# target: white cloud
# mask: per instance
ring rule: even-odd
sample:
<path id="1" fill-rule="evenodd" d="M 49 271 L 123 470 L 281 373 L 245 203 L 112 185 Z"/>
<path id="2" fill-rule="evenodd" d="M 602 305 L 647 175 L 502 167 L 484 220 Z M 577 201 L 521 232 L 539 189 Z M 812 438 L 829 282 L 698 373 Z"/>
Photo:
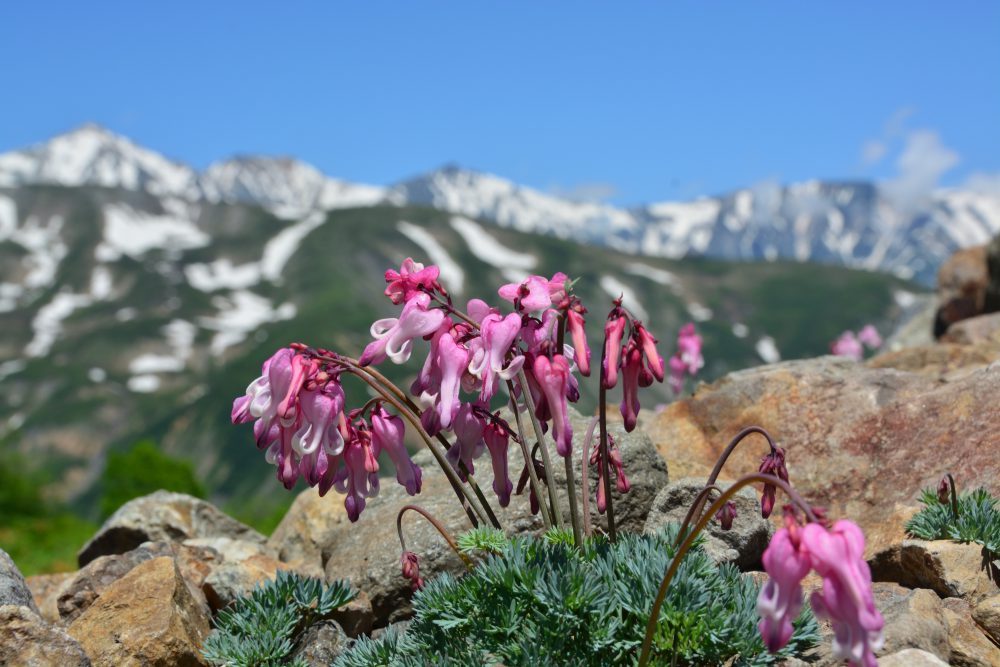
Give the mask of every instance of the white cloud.
<path id="1" fill-rule="evenodd" d="M 868 140 L 862 147 L 862 163 L 866 166 L 870 166 L 880 162 L 887 152 L 888 148 L 885 142 L 878 140 Z"/>
<path id="2" fill-rule="evenodd" d="M 1000 198 L 1000 173 L 977 172 L 970 175 L 963 187 L 978 194 Z"/>
<path id="3" fill-rule="evenodd" d="M 918 129 L 907 134 L 903 149 L 896 161 L 897 175 L 882 184 L 882 191 L 903 213 L 909 213 L 925 204 L 931 193 L 937 188 L 941 177 L 959 163 L 959 154 L 945 146 L 937 132 L 929 129 Z"/>

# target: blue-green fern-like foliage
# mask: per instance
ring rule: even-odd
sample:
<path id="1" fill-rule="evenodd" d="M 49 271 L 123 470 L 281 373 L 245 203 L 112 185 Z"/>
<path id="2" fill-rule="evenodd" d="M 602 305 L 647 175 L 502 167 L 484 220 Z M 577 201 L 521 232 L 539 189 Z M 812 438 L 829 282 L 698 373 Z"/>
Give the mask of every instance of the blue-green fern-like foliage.
<path id="1" fill-rule="evenodd" d="M 979 544 L 995 556 L 1000 555 L 1000 512 L 997 508 L 998 502 L 985 488 L 979 488 L 971 492 L 959 494 L 958 499 L 958 516 L 956 520 L 950 502 L 942 503 L 933 489 L 923 489 L 920 500 L 924 506 L 905 526 L 908 533 L 915 537 L 928 540 L 948 539 Z"/>
<path id="2" fill-rule="evenodd" d="M 315 623 L 329 619 L 336 610 L 353 600 L 357 595 L 345 581 L 335 581 L 327 587 L 319 580 L 279 570 L 276 579 L 257 586 L 251 593 L 219 612 L 214 629 L 203 646 L 203 655 L 211 664 L 229 667 L 308 667 L 305 663 L 290 657 L 299 635 Z"/>
<path id="3" fill-rule="evenodd" d="M 482 530 L 458 542 L 468 551 L 482 544 L 482 560 L 472 572 L 458 578 L 445 574 L 430 581 L 413 599 L 415 616 L 404 632 L 388 631 L 377 640 L 362 638 L 333 664 L 337 667 L 350 667 L 501 664 L 510 667 L 534 665 L 635 665 L 658 586 L 675 552 L 672 545 L 678 529 L 675 524 L 656 536 L 625 534 L 613 545 L 602 539 L 589 540 L 581 551 L 572 546 L 572 536 L 557 531 L 539 538 L 519 537 L 508 539 Z M 757 629 L 756 599 L 760 586 L 730 565 L 716 566 L 699 544 L 686 555 L 671 585 L 661 611 L 654 641 L 652 665 L 720 665 L 733 658 L 735 665 L 769 665 L 785 657 L 802 656 L 819 641 L 817 622 L 808 608 L 797 618 L 794 635 L 786 648 L 774 656 L 767 654 Z"/>

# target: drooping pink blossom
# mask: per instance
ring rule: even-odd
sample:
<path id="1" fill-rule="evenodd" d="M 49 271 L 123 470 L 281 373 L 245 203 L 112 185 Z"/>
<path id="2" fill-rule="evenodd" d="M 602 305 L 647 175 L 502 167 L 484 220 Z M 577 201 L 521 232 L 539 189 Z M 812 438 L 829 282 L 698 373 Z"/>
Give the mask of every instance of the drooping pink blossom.
<path id="1" fill-rule="evenodd" d="M 508 453 L 509 435 L 507 429 L 499 423 L 491 420 L 486 425 L 484 431 L 484 438 L 486 446 L 489 451 L 494 475 L 493 487 L 501 507 L 505 507 L 509 505 L 513 485 L 510 479 L 508 469 Z"/>
<path id="2" fill-rule="evenodd" d="M 411 587 L 413 591 L 418 590 L 424 586 L 424 582 L 420 575 L 419 568 L 419 560 L 417 555 L 411 551 L 404 551 L 401 556 L 401 570 L 403 576 L 411 581 Z"/>
<path id="3" fill-rule="evenodd" d="M 557 452 L 564 457 L 568 456 L 572 449 L 572 426 L 568 417 L 567 395 L 570 387 L 570 369 L 569 364 L 563 355 L 557 354 L 550 359 L 545 356 L 540 356 L 535 359 L 533 366 L 533 376 L 544 394 L 552 420 L 553 435 L 555 439 Z"/>
<path id="4" fill-rule="evenodd" d="M 808 550 L 803 547 L 800 530 L 793 522 L 775 533 L 763 555 L 762 561 L 769 578 L 758 593 L 757 610 L 761 618 L 758 627 L 768 651 L 774 653 L 786 646 L 794 631 L 793 623 L 803 607 L 803 595 L 801 583 L 811 568 Z"/>
<path id="5" fill-rule="evenodd" d="M 412 496 L 420 492 L 422 480 L 422 469 L 414 463 L 410 457 L 403 440 L 404 432 L 404 422 L 399 416 L 391 415 L 381 406 L 371 415 L 372 433 L 372 439 L 377 449 L 386 452 L 392 461 L 396 470 L 397 481 L 406 488 L 408 494 Z"/>
<path id="6" fill-rule="evenodd" d="M 586 337 L 585 328 L 585 320 L 582 314 L 571 308 L 566 312 L 567 322 L 567 327 L 573 344 L 575 361 L 580 372 L 584 377 L 589 377 L 590 373 L 590 364 L 591 352 Z"/>
<path id="7" fill-rule="evenodd" d="M 292 436 L 291 447 L 300 459 L 299 470 L 309 486 L 315 486 L 325 473 L 332 457 L 341 455 L 345 443 L 338 429 L 337 419 L 344 406 L 344 396 L 339 384 L 331 383 L 326 390 L 301 391 L 298 402 L 301 409 L 301 425 Z"/>
<path id="8" fill-rule="evenodd" d="M 381 363 L 387 356 L 396 364 L 406 363 L 412 353 L 412 341 L 435 332 L 441 325 L 445 318 L 444 310 L 429 308 L 431 296 L 419 292 L 407 300 L 399 318 L 387 318 L 376 321 L 371 328 L 371 333 L 375 340 L 367 345 L 358 362 L 363 366 Z"/>
<path id="9" fill-rule="evenodd" d="M 525 361 L 523 355 L 515 355 L 508 361 L 507 356 L 522 327 L 521 316 L 515 313 L 502 317 L 498 312 L 485 315 L 480 325 L 480 336 L 482 340 L 482 354 L 480 359 L 475 360 L 469 371 L 482 380 L 480 401 L 489 401 L 497 391 L 500 379 L 509 380 L 516 376 Z"/>
<path id="10" fill-rule="evenodd" d="M 772 449 L 769 453 L 762 457 L 758 472 L 776 477 L 788 483 L 789 479 L 785 461 L 785 448 L 778 447 Z M 776 488 L 774 484 L 764 483 L 761 504 L 761 513 L 763 518 L 768 518 L 774 509 Z"/>
<path id="11" fill-rule="evenodd" d="M 863 349 L 862 344 L 852 331 L 844 331 L 840 337 L 831 344 L 831 350 L 832 354 L 852 359 L 858 361 L 862 359 L 863 355 Z"/>
<path id="12" fill-rule="evenodd" d="M 867 324 L 857 333 L 857 340 L 870 349 L 877 349 L 881 347 L 883 343 L 881 336 L 875 327 L 871 324 Z"/>
<path id="13" fill-rule="evenodd" d="M 884 640 L 883 632 L 884 621 L 874 604 L 871 574 L 864 556 L 865 539 L 861 528 L 849 521 L 839 519 L 830 530 L 812 522 L 802 529 L 802 540 L 807 549 L 812 567 L 823 580 L 822 591 L 813 591 L 810 602 L 818 618 L 830 621 L 834 632 L 833 653 L 835 658 L 846 660 L 852 665 L 874 667 L 877 663 L 874 653 L 882 647 Z"/>
<path id="14" fill-rule="evenodd" d="M 440 427 L 444 429 L 450 428 L 453 419 L 461 404 L 459 397 L 461 386 L 462 378 L 468 367 L 470 355 L 469 350 L 464 346 L 456 342 L 451 335 L 444 335 L 434 339 L 438 346 L 430 353 L 436 355 L 440 372 L 440 385 L 438 397 L 438 414 L 440 418 Z"/>
<path id="15" fill-rule="evenodd" d="M 616 305 L 609 314 L 604 326 L 605 341 L 603 367 L 604 377 L 604 387 L 611 390 L 617 383 L 622 338 L 624 334 L 626 323 L 626 317 L 620 306 Z"/>
<path id="16" fill-rule="evenodd" d="M 428 289 L 441 289 L 438 280 L 440 271 L 437 266 L 432 265 L 425 268 L 423 264 L 416 262 L 411 258 L 406 258 L 403 262 L 399 271 L 390 269 L 385 272 L 385 279 L 388 284 L 385 293 L 395 305 L 409 300 L 415 295 L 421 293 L 421 288 Z"/>
<path id="17" fill-rule="evenodd" d="M 623 417 L 625 432 L 630 432 L 635 429 L 637 422 L 637 417 L 640 407 L 638 396 L 639 377 L 642 366 L 642 352 L 631 338 L 624 348 L 622 360 L 622 391 L 623 397 L 620 406 L 620 410 Z"/>
<path id="18" fill-rule="evenodd" d="M 733 522 L 737 515 L 737 509 L 735 503 L 728 501 L 718 511 L 715 516 L 715 520 L 719 521 L 721 528 L 725 531 L 731 530 Z"/>
<path id="19" fill-rule="evenodd" d="M 345 507 L 349 520 L 353 522 L 357 521 L 366 505 L 366 498 L 376 496 L 378 491 L 377 461 L 374 471 L 370 470 L 372 466 L 372 453 L 370 447 L 370 435 L 361 429 L 351 428 L 352 437 L 345 444 L 343 459 L 345 464 L 343 475 L 335 480 L 334 487 L 340 492 L 345 494 Z"/>
<path id="20" fill-rule="evenodd" d="M 457 413 L 452 429 L 455 436 L 455 442 L 447 453 L 447 458 L 464 482 L 467 474 L 460 468 L 459 463 L 464 464 L 466 471 L 470 474 L 475 473 L 474 460 L 481 455 L 485 447 L 485 442 L 483 437 L 485 425 L 483 418 L 476 414 L 471 403 L 463 403 Z"/>
<path id="21" fill-rule="evenodd" d="M 657 381 L 662 382 L 665 376 L 664 364 L 663 359 L 656 348 L 657 340 L 640 322 L 635 322 L 635 336 L 641 349 L 647 367 L 652 375 Z M 699 336 L 698 353 L 700 357 L 700 338 Z"/>

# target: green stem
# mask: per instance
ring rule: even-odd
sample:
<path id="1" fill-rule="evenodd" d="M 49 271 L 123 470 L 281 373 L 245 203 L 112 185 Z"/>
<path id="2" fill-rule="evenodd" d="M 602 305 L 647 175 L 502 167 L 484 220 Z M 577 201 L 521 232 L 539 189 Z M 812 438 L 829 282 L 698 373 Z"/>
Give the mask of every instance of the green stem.
<path id="1" fill-rule="evenodd" d="M 752 473 L 741 478 L 723 492 L 720 496 L 701 517 L 693 529 L 687 536 L 674 555 L 661 583 L 649 617 L 638 663 L 638 667 L 643 667 L 648 663 L 652 640 L 658 623 L 660 611 L 670 584 L 687 552 L 691 547 L 699 533 L 703 530 L 712 516 L 743 487 L 755 483 L 761 482 L 781 488 L 795 504 L 801 508 L 811 522 L 818 520 L 811 508 L 791 486 L 776 476 L 759 473 Z"/>
<path id="2" fill-rule="evenodd" d="M 580 521 L 578 503 L 576 493 L 575 476 L 572 464 L 571 452 L 564 458 L 565 470 L 567 481 L 567 493 L 570 511 L 570 518 L 574 536 L 574 543 L 579 548 L 583 546 L 583 534 Z M 560 313 L 557 332 L 557 353 L 563 355 L 566 324 L 567 319 L 565 313 Z"/>
<path id="3" fill-rule="evenodd" d="M 602 346 L 602 353 L 599 392 L 599 413 L 600 435 L 599 445 L 600 451 L 600 459 L 599 472 L 604 484 L 609 533 L 609 538 L 613 544 L 617 539 L 617 533 L 610 482 L 610 468 L 607 423 L 607 390 L 605 384 L 606 346 Z"/>
<path id="4" fill-rule="evenodd" d="M 542 461 L 548 476 L 546 485 L 548 493 L 550 506 L 552 511 L 552 522 L 555 527 L 560 527 L 562 523 L 561 513 L 558 506 L 554 480 L 554 469 L 551 464 L 548 448 L 545 444 L 543 432 L 530 397 L 530 393 L 526 376 L 522 368 L 518 373 L 518 379 L 524 403 L 531 419 L 536 441 L 540 446 Z"/>
<path id="5" fill-rule="evenodd" d="M 598 417 L 594 416 L 590 421 L 587 432 L 583 440 L 582 447 L 581 472 L 581 489 L 583 530 L 585 537 L 590 537 L 592 533 L 589 506 L 589 470 L 590 448 L 593 441 L 594 432 L 598 422 Z"/>
<path id="6" fill-rule="evenodd" d="M 550 529 L 552 525 L 551 516 L 543 493 L 541 484 L 534 467 L 528 447 L 519 410 L 515 397 L 515 391 L 513 382 L 507 380 L 507 385 L 518 434 L 518 442 L 522 452 L 524 464 L 527 468 L 532 489 L 539 504 L 539 512 L 546 530 Z"/>

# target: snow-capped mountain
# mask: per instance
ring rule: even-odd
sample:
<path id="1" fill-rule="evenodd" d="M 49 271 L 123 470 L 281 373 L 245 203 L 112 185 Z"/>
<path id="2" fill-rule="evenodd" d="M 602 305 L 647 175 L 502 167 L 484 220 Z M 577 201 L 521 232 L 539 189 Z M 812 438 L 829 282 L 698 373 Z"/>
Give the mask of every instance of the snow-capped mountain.
<path id="1" fill-rule="evenodd" d="M 959 190 L 938 191 L 915 207 L 911 201 L 903 205 L 891 193 L 872 183 L 809 182 L 784 186 L 769 184 L 687 202 L 663 202 L 623 209 L 605 203 L 568 200 L 496 176 L 450 166 L 387 187 L 356 184 L 327 177 L 311 166 L 291 158 L 241 157 L 215 163 L 201 174 L 98 126 L 87 125 L 37 146 L 0 155 L 0 188 L 47 182 L 71 187 L 87 185 L 146 192 L 165 201 L 163 206 L 175 209 L 187 202 L 243 203 L 261 206 L 284 219 L 304 219 L 314 212 L 382 204 L 428 206 L 526 232 L 541 233 L 655 257 L 705 256 L 724 259 L 816 261 L 887 272 L 932 285 L 938 267 L 955 249 L 982 242 L 1000 231 L 1000 198 Z"/>

